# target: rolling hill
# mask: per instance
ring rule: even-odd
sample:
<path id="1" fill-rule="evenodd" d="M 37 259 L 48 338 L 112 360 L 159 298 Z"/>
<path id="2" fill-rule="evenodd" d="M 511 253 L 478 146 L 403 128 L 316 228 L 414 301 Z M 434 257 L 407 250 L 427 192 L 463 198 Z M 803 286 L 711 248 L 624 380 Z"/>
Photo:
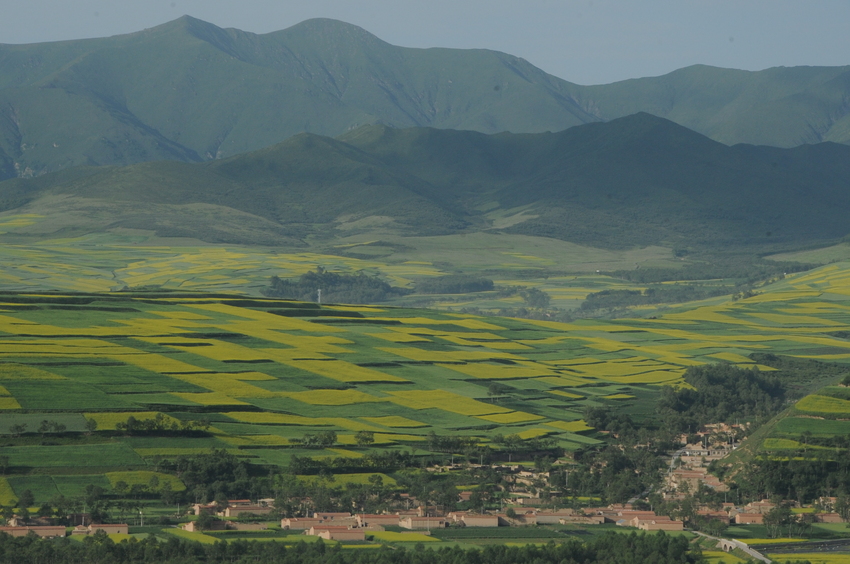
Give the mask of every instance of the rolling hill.
<path id="1" fill-rule="evenodd" d="M 66 170 L 32 179 L 12 179 L 0 184 L 0 199 L 4 210 L 49 217 L 28 229 L 17 229 L 18 235 L 82 234 L 118 228 L 156 229 L 163 236 L 189 236 L 213 242 L 293 244 L 307 236 L 328 238 L 355 231 L 390 231 L 405 235 L 431 235 L 492 230 L 549 237 L 597 247 L 619 248 L 650 245 L 768 249 L 822 243 L 840 238 L 848 233 L 845 210 L 850 206 L 850 147 L 829 143 L 786 149 L 745 145 L 729 147 L 664 119 L 643 113 L 607 122 L 589 124 L 556 133 L 486 135 L 478 132 L 417 128 L 400 130 L 378 125 L 361 127 L 336 139 L 303 133 L 269 148 L 225 159 L 195 164 L 166 161 L 119 167 L 91 167 Z"/>
<path id="2" fill-rule="evenodd" d="M 0 45 L 0 178 L 35 176 L 71 166 L 125 164 L 164 159 L 191 162 L 222 158 L 272 145 L 303 131 L 334 137 L 364 124 L 473 130 L 485 133 L 557 131 L 588 122 L 605 121 L 642 111 L 664 117 L 727 144 L 750 143 L 787 147 L 829 140 L 841 143 L 850 141 L 849 107 L 850 67 L 798 67 L 749 72 L 695 65 L 664 76 L 597 86 L 579 86 L 549 75 L 520 58 L 491 50 L 415 49 L 393 46 L 355 26 L 328 19 L 309 20 L 285 30 L 261 35 L 226 29 L 187 16 L 166 24 L 132 34 L 106 38 L 27 45 Z"/>

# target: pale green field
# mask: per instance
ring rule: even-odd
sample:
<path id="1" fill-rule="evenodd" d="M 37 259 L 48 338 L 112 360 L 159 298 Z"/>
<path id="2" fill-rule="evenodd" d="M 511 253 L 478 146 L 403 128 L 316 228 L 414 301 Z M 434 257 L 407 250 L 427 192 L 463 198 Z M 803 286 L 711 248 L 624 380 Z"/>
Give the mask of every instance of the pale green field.
<path id="1" fill-rule="evenodd" d="M 51 218 L 35 215 L 0 215 L 0 235 L 13 238 L 0 246 L 0 260 L 5 265 L 0 275 L 0 290 L 18 291 L 47 290 L 97 292 L 118 290 L 124 287 L 155 286 L 169 289 L 236 292 L 257 295 L 273 275 L 292 278 L 321 266 L 332 271 L 378 274 L 395 286 L 412 288 L 416 280 L 459 271 L 470 273 L 483 272 L 522 273 L 522 277 L 498 276 L 497 285 L 531 286 L 546 291 L 552 297 L 551 306 L 569 309 L 577 307 L 589 292 L 630 287 L 606 277 L 592 275 L 595 271 L 659 266 L 676 268 L 683 263 L 673 259 L 671 249 L 656 247 L 624 251 L 613 251 L 581 246 L 548 238 L 488 233 L 434 237 L 400 237 L 389 232 L 347 237 L 301 249 L 271 249 L 234 245 L 213 245 L 189 239 L 163 239 L 141 230 L 117 229 L 107 233 L 62 239 L 14 239 L 16 231 L 29 233 Z M 520 297 L 499 298 L 492 293 L 457 296 L 425 296 L 431 307 L 456 309 L 469 306 L 491 309 L 523 306 Z M 423 295 L 396 300 L 395 305 L 410 305 L 422 300 Z M 550 276 L 553 271 L 586 275 Z"/>

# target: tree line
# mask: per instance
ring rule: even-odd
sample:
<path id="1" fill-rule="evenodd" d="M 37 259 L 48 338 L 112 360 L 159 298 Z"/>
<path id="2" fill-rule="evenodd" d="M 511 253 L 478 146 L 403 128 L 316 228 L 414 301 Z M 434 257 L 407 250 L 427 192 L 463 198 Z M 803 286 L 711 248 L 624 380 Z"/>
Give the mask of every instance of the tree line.
<path id="1" fill-rule="evenodd" d="M 272 275 L 269 286 L 260 291 L 266 296 L 276 298 L 284 298 L 305 301 L 316 301 L 318 297 L 318 290 L 322 290 L 322 301 L 329 303 L 341 303 L 364 304 L 380 302 L 411 293 L 408 289 L 392 286 L 377 276 L 369 275 L 361 272 L 356 274 L 341 274 L 328 271 L 320 266 L 314 271 L 308 272 L 295 279 L 285 279 Z"/>
<path id="2" fill-rule="evenodd" d="M 610 533 L 585 541 L 572 539 L 556 544 L 515 546 L 493 545 L 478 549 L 454 547 L 432 550 L 420 544 L 411 549 L 385 546 L 373 549 L 345 550 L 339 545 L 327 545 L 321 541 L 313 543 L 300 542 L 292 546 L 286 546 L 282 543 L 238 540 L 207 545 L 174 537 L 164 541 L 152 536 L 142 540 L 132 539 L 115 544 L 105 533 L 100 532 L 79 542 L 67 538 L 48 540 L 33 536 L 14 538 L 6 534 L 0 534 L 0 564 L 147 564 L 366 564 L 678 564 L 707 564 L 696 544 L 691 546 L 685 537 L 660 534 L 624 534 Z"/>

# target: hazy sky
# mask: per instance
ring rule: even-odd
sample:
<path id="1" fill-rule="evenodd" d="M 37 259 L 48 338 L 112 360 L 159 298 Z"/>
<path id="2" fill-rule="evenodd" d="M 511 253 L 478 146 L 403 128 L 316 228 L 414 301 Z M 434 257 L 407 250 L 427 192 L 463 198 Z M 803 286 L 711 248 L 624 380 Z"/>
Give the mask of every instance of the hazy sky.
<path id="1" fill-rule="evenodd" d="M 312 17 L 328 17 L 356 24 L 393 44 L 412 47 L 490 48 L 520 56 L 553 75 L 581 84 L 596 84 L 637 77 L 658 75 L 696 63 L 751 70 L 777 66 L 850 64 L 850 0 L 523 0 L 209 0 L 0 0 L 0 43 L 26 43 L 114 35 L 149 28 L 187 14 L 221 26 L 259 33 L 280 30 Z"/>

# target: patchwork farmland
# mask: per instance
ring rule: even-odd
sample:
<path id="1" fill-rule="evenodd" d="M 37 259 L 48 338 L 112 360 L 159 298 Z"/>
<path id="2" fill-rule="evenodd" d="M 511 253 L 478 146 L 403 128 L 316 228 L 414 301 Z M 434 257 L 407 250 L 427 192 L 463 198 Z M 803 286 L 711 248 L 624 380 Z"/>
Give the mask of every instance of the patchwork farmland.
<path id="1" fill-rule="evenodd" d="M 0 480 L 0 497 L 10 499 L 28 488 L 40 499 L 80 489 L 83 483 L 113 484 L 119 471 L 125 483 L 146 479 L 159 458 L 224 449 L 259 465 L 285 465 L 295 456 L 357 458 L 368 449 L 356 439 L 362 430 L 371 433 L 371 448 L 428 451 L 428 434 L 469 436 L 486 445 L 498 434 L 551 439 L 570 451 L 599 442 L 581 417 L 587 406 L 605 406 L 625 410 L 638 417 L 651 410 L 661 385 L 681 385 L 686 367 L 720 361 L 752 367 L 751 352 L 768 352 L 840 362 L 850 359 L 850 278 L 850 265 L 837 264 L 782 279 L 750 298 L 735 301 L 713 300 L 684 307 L 660 317 L 611 321 L 587 320 L 568 324 L 388 307 L 322 305 L 221 294 L 155 292 L 0 294 L 0 431 L 9 466 L 7 479 Z M 782 423 L 797 432 L 810 422 L 843 433 L 850 404 L 845 388 L 829 388 L 798 403 L 799 416 Z M 156 421 L 166 429 L 204 429 L 167 439 L 118 432 L 131 416 L 137 421 Z M 305 446 L 304 436 L 333 430 L 336 441 L 320 448 Z M 33 444 L 32 435 L 44 420 L 61 424 L 67 433 L 41 432 L 41 444 Z M 85 432 L 94 421 L 97 433 Z"/>

